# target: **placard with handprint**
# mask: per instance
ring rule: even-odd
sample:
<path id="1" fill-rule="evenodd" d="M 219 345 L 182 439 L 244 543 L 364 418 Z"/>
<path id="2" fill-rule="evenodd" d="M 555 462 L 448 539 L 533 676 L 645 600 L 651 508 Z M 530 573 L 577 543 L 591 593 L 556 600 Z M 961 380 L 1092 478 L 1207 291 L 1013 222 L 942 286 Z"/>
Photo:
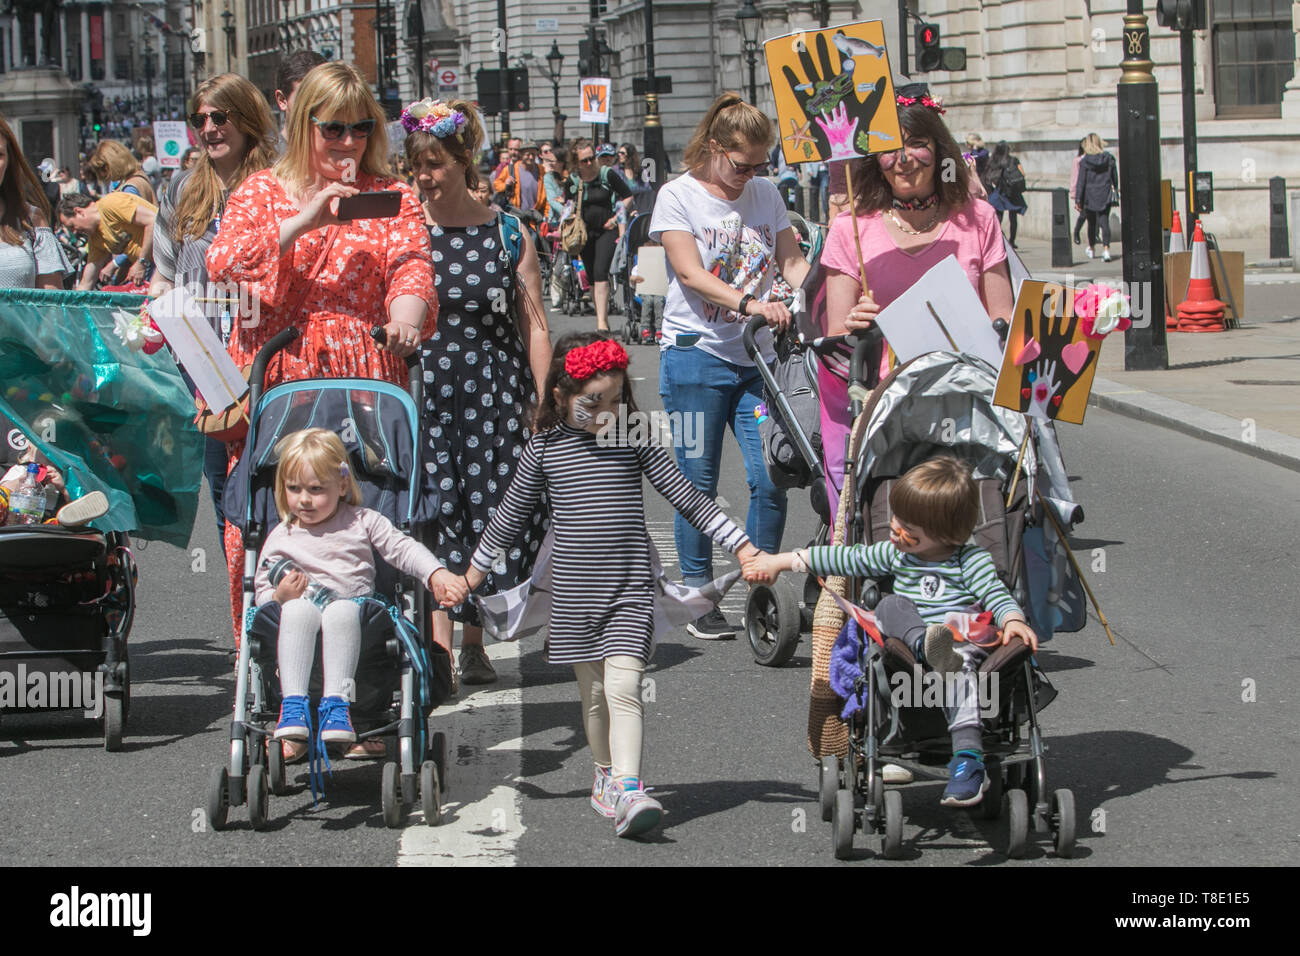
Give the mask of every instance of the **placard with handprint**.
<path id="1" fill-rule="evenodd" d="M 1042 420 L 1056 420 L 1082 424 L 1099 356 L 1101 339 L 1087 336 L 1074 307 L 1075 291 L 1059 284 L 1026 279 L 1020 286 L 994 398 L 995 405 L 1026 413 Z"/>
<path id="2" fill-rule="evenodd" d="M 765 56 L 776 102 L 780 137 L 787 164 L 858 158 L 865 154 L 898 149 L 902 144 L 883 21 L 869 20 L 816 31 L 806 31 L 765 41 Z"/>

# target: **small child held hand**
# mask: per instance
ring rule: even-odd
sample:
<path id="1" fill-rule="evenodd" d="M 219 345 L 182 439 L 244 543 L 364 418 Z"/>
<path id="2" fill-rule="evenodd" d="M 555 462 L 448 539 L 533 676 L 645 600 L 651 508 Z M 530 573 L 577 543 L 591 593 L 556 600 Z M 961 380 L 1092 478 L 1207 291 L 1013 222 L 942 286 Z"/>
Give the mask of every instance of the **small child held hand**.
<path id="1" fill-rule="evenodd" d="M 469 589 L 463 577 L 453 574 L 444 567 L 433 573 L 427 582 L 428 588 L 434 595 L 441 607 L 453 607 L 463 602 L 468 597 Z"/>
<path id="2" fill-rule="evenodd" d="M 759 551 L 747 561 L 742 559 L 742 567 L 746 581 L 750 583 L 772 584 L 781 572 L 795 569 L 795 552 L 787 552 L 774 555 Z"/>
<path id="3" fill-rule="evenodd" d="M 1001 643 L 1006 646 L 1014 637 L 1019 637 L 1036 653 L 1040 647 L 1036 634 L 1023 618 L 1009 618 L 1002 627 Z"/>
<path id="4" fill-rule="evenodd" d="M 302 571 L 295 569 L 284 575 L 274 592 L 273 599 L 282 605 L 301 596 L 305 591 L 310 580 Z"/>

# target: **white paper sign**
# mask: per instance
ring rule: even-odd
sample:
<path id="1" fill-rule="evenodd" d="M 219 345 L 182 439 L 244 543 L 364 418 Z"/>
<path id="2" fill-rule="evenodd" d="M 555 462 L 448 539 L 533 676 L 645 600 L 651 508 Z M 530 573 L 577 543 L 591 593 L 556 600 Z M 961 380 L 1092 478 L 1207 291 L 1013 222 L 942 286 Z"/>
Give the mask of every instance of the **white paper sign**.
<path id="1" fill-rule="evenodd" d="M 1018 299 L 1021 285 L 1023 281 L 1033 278 L 1016 251 L 1011 245 L 1009 240 L 1004 236 L 1004 246 L 1012 283 L 1013 301 Z"/>
<path id="2" fill-rule="evenodd" d="M 933 351 L 958 351 L 970 353 L 986 360 L 995 368 L 1001 367 L 1002 348 L 987 312 L 960 264 L 951 254 L 929 270 L 914 285 L 878 314 L 877 321 L 900 363 Z"/>
<path id="3" fill-rule="evenodd" d="M 580 123 L 610 124 L 610 106 L 611 78 L 583 78 L 580 82 Z"/>
<path id="4" fill-rule="evenodd" d="M 157 157 L 162 168 L 179 169 L 185 150 L 190 146 L 185 121 L 156 121 L 153 125 L 153 130 Z"/>
<path id="5" fill-rule="evenodd" d="M 182 366 L 194 382 L 199 394 L 213 410 L 224 410 L 242 399 L 248 390 L 248 385 L 240 371 L 228 354 L 205 314 L 201 303 L 197 302 L 184 287 L 178 287 L 150 302 L 150 312 Z"/>
<path id="6" fill-rule="evenodd" d="M 649 295 L 666 296 L 668 291 L 668 281 L 665 252 L 661 246 L 642 245 L 636 255 L 636 264 L 637 274 L 645 280 L 636 284 L 635 290 L 638 295 Z"/>

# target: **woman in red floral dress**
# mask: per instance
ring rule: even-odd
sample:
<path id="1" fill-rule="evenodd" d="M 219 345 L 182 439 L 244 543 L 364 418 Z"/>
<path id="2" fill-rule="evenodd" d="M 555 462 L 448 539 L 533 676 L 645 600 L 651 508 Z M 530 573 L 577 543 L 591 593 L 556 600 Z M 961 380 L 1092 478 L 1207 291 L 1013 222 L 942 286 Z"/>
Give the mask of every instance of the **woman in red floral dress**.
<path id="1" fill-rule="evenodd" d="M 206 261 L 212 281 L 245 283 L 258 310 L 255 316 L 239 316 L 231 324 L 228 351 L 238 366 L 247 367 L 267 341 L 292 323 L 303 334 L 267 366 L 266 386 L 286 381 L 323 377 L 371 377 L 406 386 L 405 360 L 434 331 L 437 307 L 429 242 L 419 201 L 410 186 L 388 172 L 385 115 L 358 72 L 344 63 L 325 63 L 311 70 L 296 93 L 287 123 L 288 149 L 275 167 L 250 176 L 228 201 Z M 395 190 L 401 193 L 400 211 L 396 218 L 339 221 L 336 200 L 362 191 Z M 240 636 L 242 538 L 238 529 L 227 523 L 225 540 L 231 575 L 232 616 L 237 642 Z M 381 324 L 387 341 L 381 349 L 369 334 Z M 242 453 L 243 441 L 230 445 L 230 468 Z M 328 252 L 314 280 L 308 280 L 328 242 Z"/>

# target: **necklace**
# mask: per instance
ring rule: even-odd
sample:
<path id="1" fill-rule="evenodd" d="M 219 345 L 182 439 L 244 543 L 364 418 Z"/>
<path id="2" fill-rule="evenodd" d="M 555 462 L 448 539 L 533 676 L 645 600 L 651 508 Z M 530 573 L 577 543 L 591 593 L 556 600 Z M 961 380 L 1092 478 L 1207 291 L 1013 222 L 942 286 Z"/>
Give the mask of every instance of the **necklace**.
<path id="1" fill-rule="evenodd" d="M 917 211 L 932 208 L 938 204 L 940 199 L 937 191 L 924 198 L 900 199 L 895 196 L 892 200 L 892 204 L 893 208 L 908 211 Z"/>
<path id="2" fill-rule="evenodd" d="M 939 222 L 941 218 L 941 212 L 937 212 L 934 216 L 925 226 L 918 230 L 914 230 L 903 223 L 895 210 L 891 209 L 889 212 L 890 217 L 899 230 L 907 234 L 917 236 L 924 234 L 934 228 Z"/>

